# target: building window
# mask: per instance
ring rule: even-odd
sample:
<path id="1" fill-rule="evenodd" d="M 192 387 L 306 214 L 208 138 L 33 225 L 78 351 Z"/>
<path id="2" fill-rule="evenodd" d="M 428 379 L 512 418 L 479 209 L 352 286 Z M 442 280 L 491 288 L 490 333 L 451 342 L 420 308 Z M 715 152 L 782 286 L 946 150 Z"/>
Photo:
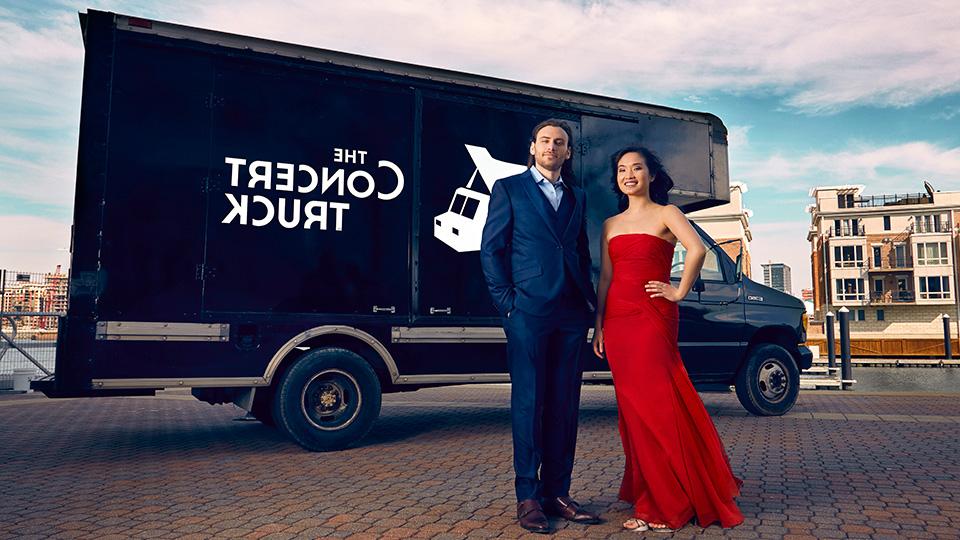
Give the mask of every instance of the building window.
<path id="1" fill-rule="evenodd" d="M 895 264 L 897 268 L 904 268 L 909 266 L 908 261 L 907 252 L 907 248 L 905 244 L 897 244 L 894 246 Z"/>
<path id="2" fill-rule="evenodd" d="M 945 216 L 938 214 L 932 215 L 918 215 L 914 216 L 913 232 L 921 233 L 950 232 L 949 221 Z"/>
<path id="3" fill-rule="evenodd" d="M 872 246 L 873 256 L 873 264 L 875 268 L 880 268 L 882 265 L 881 246 Z"/>
<path id="4" fill-rule="evenodd" d="M 844 194 L 837 194 L 838 208 L 854 208 L 854 195 L 851 193 Z"/>
<path id="5" fill-rule="evenodd" d="M 837 301 L 845 301 L 864 300 L 864 279 L 836 279 Z"/>
<path id="6" fill-rule="evenodd" d="M 858 218 L 854 218 L 852 219 L 834 220 L 834 226 L 830 234 L 835 237 L 848 236 L 863 236 L 863 229 Z"/>
<path id="7" fill-rule="evenodd" d="M 885 320 L 885 316 L 884 311 L 883 309 L 877 309 L 876 311 L 876 315 L 877 321 L 883 321 Z"/>
<path id="8" fill-rule="evenodd" d="M 922 299 L 950 299 L 950 285 L 948 276 L 920 276 L 919 281 L 920 291 L 918 296 Z"/>
<path id="9" fill-rule="evenodd" d="M 859 321 L 865 321 L 865 310 L 863 309 L 859 309 L 857 310 L 856 311 L 856 320 Z"/>
<path id="10" fill-rule="evenodd" d="M 891 229 L 891 220 L 890 216 L 883 216 L 883 230 L 886 231 L 890 231 Z"/>
<path id="11" fill-rule="evenodd" d="M 863 246 L 834 246 L 834 267 L 863 267 Z"/>
<path id="12" fill-rule="evenodd" d="M 947 244 L 944 242 L 935 243 L 917 243 L 917 265 L 944 265 L 948 263 L 947 258 Z"/>

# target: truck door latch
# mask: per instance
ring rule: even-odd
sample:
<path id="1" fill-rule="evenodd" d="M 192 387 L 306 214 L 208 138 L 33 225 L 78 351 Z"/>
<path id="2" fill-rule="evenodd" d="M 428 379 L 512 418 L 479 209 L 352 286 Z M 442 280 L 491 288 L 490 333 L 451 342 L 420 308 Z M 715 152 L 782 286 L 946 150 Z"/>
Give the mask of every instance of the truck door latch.
<path id="1" fill-rule="evenodd" d="M 393 314 L 397 311 L 396 310 L 395 306 L 383 307 L 381 307 L 374 305 L 372 309 L 374 314 L 375 313 L 383 313 L 385 312 Z"/>
<path id="2" fill-rule="evenodd" d="M 442 308 L 438 308 L 430 307 L 428 312 L 432 315 L 435 314 L 444 314 L 449 315 L 453 312 L 451 307 Z"/>

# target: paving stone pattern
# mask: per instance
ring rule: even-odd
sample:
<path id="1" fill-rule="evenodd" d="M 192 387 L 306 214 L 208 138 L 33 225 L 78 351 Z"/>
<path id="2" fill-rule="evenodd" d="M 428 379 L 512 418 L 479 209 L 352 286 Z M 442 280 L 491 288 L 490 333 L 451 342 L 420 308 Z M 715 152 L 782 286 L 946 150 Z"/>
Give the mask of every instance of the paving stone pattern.
<path id="1" fill-rule="evenodd" d="M 259 422 L 237 422 L 240 411 L 232 406 L 210 406 L 185 395 L 171 394 L 151 398 L 47 399 L 36 396 L 0 396 L 0 538 L 533 538 L 515 524 L 512 488 L 509 389 L 505 384 L 423 390 L 385 396 L 382 415 L 369 436 L 358 447 L 335 453 L 308 453 Z M 745 482 L 739 502 L 747 521 L 733 530 L 687 526 L 672 538 L 959 538 L 960 526 L 960 396 L 895 396 L 832 392 L 803 393 L 793 412 L 781 418 L 748 417 L 731 394 L 702 394 L 729 452 L 734 470 Z M 616 497 L 624 461 L 617 432 L 615 403 L 610 386 L 584 386 L 573 497 L 602 514 L 606 522 L 592 527 L 555 521 L 557 538 L 638 538 L 643 535 L 619 529 L 630 508 Z"/>

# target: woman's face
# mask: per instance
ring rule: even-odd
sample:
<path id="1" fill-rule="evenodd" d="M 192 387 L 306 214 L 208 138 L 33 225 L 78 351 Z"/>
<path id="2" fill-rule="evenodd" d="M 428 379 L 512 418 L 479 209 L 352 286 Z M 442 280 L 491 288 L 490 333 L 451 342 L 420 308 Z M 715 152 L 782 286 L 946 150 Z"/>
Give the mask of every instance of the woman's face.
<path id="1" fill-rule="evenodd" d="M 649 174 L 645 160 L 641 154 L 634 152 L 624 154 L 619 160 L 617 167 L 617 177 L 619 189 L 628 196 L 647 193 L 652 180 Z"/>

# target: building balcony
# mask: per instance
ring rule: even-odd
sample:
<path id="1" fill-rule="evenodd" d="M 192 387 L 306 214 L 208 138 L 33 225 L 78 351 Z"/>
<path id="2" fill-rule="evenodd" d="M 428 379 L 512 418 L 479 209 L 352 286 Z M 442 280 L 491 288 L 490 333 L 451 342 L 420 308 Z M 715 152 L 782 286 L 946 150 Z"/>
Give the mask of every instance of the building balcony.
<path id="1" fill-rule="evenodd" d="M 864 305 L 868 303 L 868 295 L 864 293 L 840 293 L 835 295 L 834 304 L 842 306 L 847 305 Z"/>
<path id="2" fill-rule="evenodd" d="M 915 303 L 916 297 L 914 291 L 884 291 L 882 292 L 875 292 L 871 293 L 870 302 L 872 304 L 892 304 Z"/>
<path id="3" fill-rule="evenodd" d="M 938 222 L 927 223 L 921 222 L 919 223 L 911 223 L 909 230 L 912 233 L 951 233 L 953 228 L 950 223 Z"/>
<path id="4" fill-rule="evenodd" d="M 863 225 L 860 225 L 856 227 L 843 226 L 839 228 L 835 227 L 829 227 L 827 230 L 827 237 L 861 237 L 865 235 L 865 230 Z"/>
<path id="5" fill-rule="evenodd" d="M 867 262 L 860 260 L 847 260 L 845 261 L 835 261 L 833 265 L 834 269 L 851 268 L 863 268 L 867 267 Z"/>
<path id="6" fill-rule="evenodd" d="M 882 207 L 925 204 L 931 204 L 933 201 L 929 194 L 925 193 L 910 193 L 906 194 L 890 194 L 870 196 L 861 196 L 853 200 L 853 207 L 865 208 L 872 207 Z"/>
<path id="7" fill-rule="evenodd" d="M 906 258 L 883 258 L 878 261 L 872 258 L 869 261 L 869 271 L 873 272 L 882 271 L 912 271 L 914 267 L 912 258 L 908 257 Z"/>

